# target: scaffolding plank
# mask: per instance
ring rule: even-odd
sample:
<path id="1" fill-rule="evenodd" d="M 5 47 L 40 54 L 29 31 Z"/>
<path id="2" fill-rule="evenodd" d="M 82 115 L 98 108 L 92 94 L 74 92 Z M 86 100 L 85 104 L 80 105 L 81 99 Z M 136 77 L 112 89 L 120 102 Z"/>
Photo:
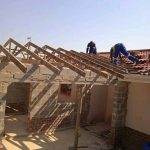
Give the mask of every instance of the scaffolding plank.
<path id="1" fill-rule="evenodd" d="M 14 63 L 24 74 L 27 70 L 28 69 L 24 66 L 26 65 L 24 65 L 14 56 L 4 47 L 1 45 L 0 46 L 0 50 L 3 51 L 4 54 L 8 57 L 9 57 L 12 62 L 14 62 Z"/>
<path id="2" fill-rule="evenodd" d="M 56 73 L 59 73 L 60 71 L 58 68 L 53 65 L 49 63 L 39 56 L 25 47 L 13 39 L 10 38 L 10 41 L 17 46 L 21 48 L 19 49 L 23 49 L 21 50 L 24 51 L 30 55 L 34 58 L 38 60 L 41 60 L 39 61 L 49 69 Z"/>
<path id="3" fill-rule="evenodd" d="M 101 76 L 105 77 L 106 79 L 108 76 L 108 74 L 101 71 L 101 70 L 94 67 L 84 62 L 83 62 L 80 60 L 70 55 L 62 53 L 61 51 L 66 52 L 64 53 L 69 52 L 67 50 L 60 48 L 59 47 L 57 51 L 54 52 L 57 52 L 61 55 L 67 58 L 69 58 L 75 62 L 81 65 L 86 66 L 84 67 L 96 73 Z M 46 45 L 47 48 L 51 49 L 52 48 Z"/>
<path id="4" fill-rule="evenodd" d="M 44 52 L 42 53 L 47 55 L 47 56 L 52 58 L 59 62 L 64 63 L 64 65 L 77 73 L 82 76 L 85 77 L 86 73 L 84 71 L 77 67 L 69 63 L 61 58 L 58 57 L 53 54 L 52 54 L 44 49 L 38 46 L 31 42 L 29 42 L 30 46 L 32 46 L 42 52 Z"/>

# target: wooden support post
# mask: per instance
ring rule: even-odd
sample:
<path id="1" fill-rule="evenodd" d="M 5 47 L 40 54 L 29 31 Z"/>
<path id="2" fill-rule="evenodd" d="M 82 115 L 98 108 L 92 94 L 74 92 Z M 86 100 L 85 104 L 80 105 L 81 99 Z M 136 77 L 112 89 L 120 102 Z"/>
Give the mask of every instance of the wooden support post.
<path id="1" fill-rule="evenodd" d="M 74 150 L 77 150 L 78 148 L 78 139 L 80 127 L 80 120 L 81 116 L 82 106 L 83 97 L 82 88 L 83 87 L 81 84 L 80 86 L 77 90 L 77 98 L 78 102 L 77 109 L 77 114 L 76 125 L 74 139 Z"/>

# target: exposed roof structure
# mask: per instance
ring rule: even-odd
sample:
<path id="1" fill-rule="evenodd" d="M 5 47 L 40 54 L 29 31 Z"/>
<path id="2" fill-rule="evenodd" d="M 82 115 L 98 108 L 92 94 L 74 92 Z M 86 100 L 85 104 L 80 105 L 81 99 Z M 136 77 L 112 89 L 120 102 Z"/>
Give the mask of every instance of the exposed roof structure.
<path id="1" fill-rule="evenodd" d="M 139 59 L 139 63 L 138 64 L 134 64 L 130 61 L 128 59 L 124 59 L 125 61 L 125 63 L 123 64 L 126 69 L 128 69 L 129 72 L 133 74 L 133 73 L 136 74 L 146 75 L 150 75 L 150 49 L 143 49 L 139 50 L 129 50 L 129 53 L 133 55 L 137 58 Z M 104 52 L 97 54 L 101 57 L 109 58 L 110 54 L 109 52 Z"/>
<path id="2" fill-rule="evenodd" d="M 109 59 L 106 58 L 102 56 L 98 56 L 86 54 L 82 52 L 80 53 L 72 50 L 68 51 L 62 48 L 55 49 L 50 46 L 46 45 L 42 47 L 41 47 L 31 42 L 26 43 L 28 44 L 23 45 L 14 40 L 14 39 L 10 38 L 4 45 L 0 45 L 0 51 L 1 51 L 6 55 L 5 60 L 5 62 L 7 58 L 7 61 L 12 61 L 24 74 L 27 70 L 26 66 L 24 62 L 30 63 L 34 62 L 35 65 L 35 63 L 44 65 L 46 67 L 55 73 L 59 73 L 60 72 L 62 67 L 66 67 L 72 70 L 78 74 L 84 77 L 85 77 L 86 73 L 83 69 L 87 69 L 90 70 L 98 75 L 103 77 L 106 78 L 109 76 L 114 75 L 118 77 L 123 79 L 124 75 L 128 73 L 127 69 L 121 66 L 116 66 L 110 63 Z"/>

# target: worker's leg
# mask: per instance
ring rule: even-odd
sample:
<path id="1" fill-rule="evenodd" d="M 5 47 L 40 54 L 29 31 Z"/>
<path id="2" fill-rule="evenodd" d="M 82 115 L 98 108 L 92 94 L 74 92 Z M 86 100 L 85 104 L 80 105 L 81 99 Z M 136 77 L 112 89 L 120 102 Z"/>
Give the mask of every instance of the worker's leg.
<path id="1" fill-rule="evenodd" d="M 120 48 L 120 52 L 125 56 L 131 61 L 134 62 L 138 61 L 138 59 L 128 53 L 124 45 L 123 44 L 119 45 L 122 46 Z"/>
<path id="2" fill-rule="evenodd" d="M 139 60 L 133 56 L 129 54 L 128 59 L 133 62 L 137 62 Z"/>
<path id="3" fill-rule="evenodd" d="M 128 53 L 124 45 L 122 44 L 120 44 L 118 48 L 123 55 L 127 57 L 128 57 Z"/>
<path id="4" fill-rule="evenodd" d="M 117 58 L 113 58 L 113 64 L 117 65 L 118 63 L 118 59 Z"/>
<path id="5" fill-rule="evenodd" d="M 116 65 L 118 64 L 118 60 L 119 50 L 118 48 L 114 47 L 113 56 L 113 64 L 117 64 Z"/>

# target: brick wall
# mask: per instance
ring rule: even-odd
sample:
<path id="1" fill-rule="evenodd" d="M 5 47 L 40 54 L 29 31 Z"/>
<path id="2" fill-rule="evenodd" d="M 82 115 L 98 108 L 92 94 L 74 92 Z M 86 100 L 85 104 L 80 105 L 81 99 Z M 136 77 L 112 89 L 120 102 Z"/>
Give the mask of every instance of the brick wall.
<path id="1" fill-rule="evenodd" d="M 125 82 L 118 82 L 117 86 L 115 86 L 115 90 L 114 97 L 113 105 L 112 122 L 112 127 L 110 139 L 111 144 L 113 144 L 115 148 L 120 147 L 121 147 L 122 132 L 125 126 L 125 122 L 127 107 L 127 98 L 128 84 Z"/>

